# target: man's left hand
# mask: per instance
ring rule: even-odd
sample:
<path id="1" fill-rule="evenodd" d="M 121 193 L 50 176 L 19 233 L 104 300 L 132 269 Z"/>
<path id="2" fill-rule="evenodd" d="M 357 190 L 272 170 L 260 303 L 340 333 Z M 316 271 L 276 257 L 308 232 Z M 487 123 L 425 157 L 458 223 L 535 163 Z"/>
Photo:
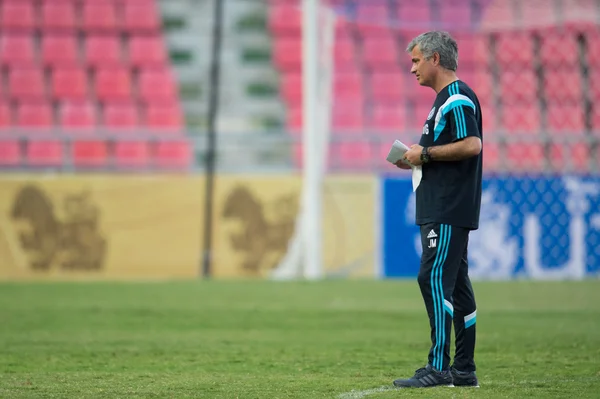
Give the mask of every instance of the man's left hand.
<path id="1" fill-rule="evenodd" d="M 421 156 L 422 151 L 423 147 L 417 144 L 413 144 L 410 149 L 405 153 L 404 158 L 408 160 L 411 164 L 416 166 L 421 165 L 422 165 Z"/>

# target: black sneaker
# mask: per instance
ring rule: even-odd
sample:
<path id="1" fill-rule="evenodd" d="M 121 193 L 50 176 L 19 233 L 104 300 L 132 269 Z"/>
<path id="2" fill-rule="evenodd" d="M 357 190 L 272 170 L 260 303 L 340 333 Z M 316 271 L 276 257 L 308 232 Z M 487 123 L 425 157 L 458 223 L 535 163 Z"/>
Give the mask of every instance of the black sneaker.
<path id="1" fill-rule="evenodd" d="M 458 386 L 465 387 L 474 387 L 479 388 L 478 380 L 474 371 L 470 372 L 466 372 L 460 371 L 452 367 L 451 369 L 451 373 L 453 380 L 453 384 L 458 387 Z"/>
<path id="2" fill-rule="evenodd" d="M 453 385 L 452 376 L 449 370 L 439 372 L 428 364 L 426 367 L 418 369 L 413 377 L 409 379 L 398 379 L 393 382 L 394 386 L 401 388 L 407 388 L 411 387 L 416 388 L 420 388 L 441 386 L 452 387 Z"/>

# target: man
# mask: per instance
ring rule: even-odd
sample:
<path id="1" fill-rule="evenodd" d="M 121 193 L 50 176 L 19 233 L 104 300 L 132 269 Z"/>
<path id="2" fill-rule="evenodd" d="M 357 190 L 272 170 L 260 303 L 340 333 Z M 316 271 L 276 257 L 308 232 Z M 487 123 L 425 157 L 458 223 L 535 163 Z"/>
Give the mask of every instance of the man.
<path id="1" fill-rule="evenodd" d="M 469 232 L 478 228 L 482 187 L 482 118 L 480 105 L 476 95 L 466 84 L 457 78 L 458 50 L 456 41 L 446 32 L 432 31 L 420 35 L 411 41 L 407 49 L 412 59 L 411 73 L 415 75 L 420 85 L 431 87 L 438 94 L 424 125 L 420 143 L 411 147 L 404 159 L 414 165 L 422 165 L 423 176 L 416 193 L 416 222 L 420 227 L 423 250 L 418 280 L 430 321 L 432 343 L 426 367 L 417 370 L 412 378 L 395 380 L 394 385 L 398 387 L 465 386 L 478 387 L 474 361 L 476 306 L 468 271 L 467 252 Z M 452 321 L 455 329 L 456 349 L 453 366 L 450 365 L 450 338 Z M 404 169 L 410 168 L 400 160 L 396 165 Z"/>

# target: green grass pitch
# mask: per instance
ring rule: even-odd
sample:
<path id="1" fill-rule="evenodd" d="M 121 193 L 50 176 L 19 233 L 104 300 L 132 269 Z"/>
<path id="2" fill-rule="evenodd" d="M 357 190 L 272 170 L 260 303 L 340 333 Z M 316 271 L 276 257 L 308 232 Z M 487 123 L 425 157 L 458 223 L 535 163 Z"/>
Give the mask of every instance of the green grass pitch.
<path id="1" fill-rule="evenodd" d="M 508 282 L 475 284 L 478 306 L 478 340 L 476 356 L 481 388 L 441 388 L 422 390 L 388 390 L 393 379 L 409 375 L 425 363 L 429 344 L 427 319 L 416 281 L 358 281 L 307 282 L 223 281 L 147 283 L 0 283 L 0 398 L 202 398 L 438 398 L 600 398 L 600 281 L 570 282 Z"/>

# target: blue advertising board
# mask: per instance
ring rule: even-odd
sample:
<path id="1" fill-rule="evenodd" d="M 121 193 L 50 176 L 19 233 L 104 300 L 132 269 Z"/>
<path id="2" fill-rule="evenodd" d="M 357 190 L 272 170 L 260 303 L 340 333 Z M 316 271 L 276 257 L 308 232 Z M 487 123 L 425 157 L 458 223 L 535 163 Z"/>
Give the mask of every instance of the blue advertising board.
<path id="1" fill-rule="evenodd" d="M 579 279 L 600 275 L 600 177 L 563 176 L 549 178 L 518 177 L 484 178 L 483 186 L 480 228 L 470 233 L 469 256 L 469 273 L 473 279 L 503 279 L 522 278 L 545 279 Z M 418 227 L 414 225 L 415 215 L 415 196 L 409 179 L 384 178 L 382 182 L 382 233 L 381 248 L 383 277 L 417 277 L 421 252 L 421 244 Z"/>

